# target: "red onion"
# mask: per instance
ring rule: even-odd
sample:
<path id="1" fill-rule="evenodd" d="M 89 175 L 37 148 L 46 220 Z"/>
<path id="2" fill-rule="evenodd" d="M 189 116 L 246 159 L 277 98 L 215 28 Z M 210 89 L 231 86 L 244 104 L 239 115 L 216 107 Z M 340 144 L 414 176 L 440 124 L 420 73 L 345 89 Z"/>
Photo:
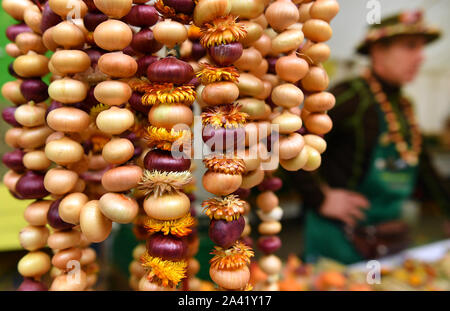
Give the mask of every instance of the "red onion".
<path id="1" fill-rule="evenodd" d="M 268 73 L 272 74 L 276 74 L 275 65 L 278 59 L 278 57 L 267 57 L 266 59 L 268 62 Z"/>
<path id="2" fill-rule="evenodd" d="M 195 3 L 191 0 L 163 0 L 164 4 L 172 8 L 178 13 L 183 13 L 188 15 L 192 13 L 194 9 Z"/>
<path id="3" fill-rule="evenodd" d="M 2 162 L 3 162 L 5 166 L 18 173 L 21 173 L 25 171 L 25 167 L 23 163 L 23 156 L 26 154 L 20 149 L 16 149 L 12 151 L 5 153 L 2 158 Z"/>
<path id="4" fill-rule="evenodd" d="M 108 167 L 102 170 L 96 171 L 87 171 L 80 174 L 80 178 L 87 182 L 101 183 L 101 181 L 103 174 L 111 168 L 111 166 L 108 166 Z"/>
<path id="5" fill-rule="evenodd" d="M 216 244 L 224 248 L 227 248 L 233 245 L 235 241 L 239 239 L 244 229 L 245 225 L 245 220 L 242 216 L 237 219 L 229 222 L 225 220 L 219 219 L 220 220 L 215 219 L 211 220 L 209 230 L 209 236 L 212 241 Z"/>
<path id="6" fill-rule="evenodd" d="M 83 148 L 85 154 L 88 155 L 89 153 L 93 148 L 93 144 L 91 140 L 84 140 L 86 141 L 82 141 L 81 144 Z"/>
<path id="7" fill-rule="evenodd" d="M 277 177 L 268 177 L 270 178 L 265 178 L 262 183 L 258 186 L 258 189 L 261 191 L 277 191 L 282 188 L 283 183 L 281 179 Z"/>
<path id="8" fill-rule="evenodd" d="M 84 25 L 88 31 L 93 32 L 98 25 L 107 20 L 108 20 L 108 16 L 100 12 L 88 12 L 84 17 L 83 19 Z"/>
<path id="9" fill-rule="evenodd" d="M 143 28 L 152 26 L 158 21 L 159 17 L 157 10 L 153 6 L 147 5 L 135 5 L 125 17 L 123 17 L 123 21 L 129 24 L 134 26 Z"/>
<path id="10" fill-rule="evenodd" d="M 132 45 L 128 46 L 124 49 L 121 51 L 125 54 L 129 56 L 135 57 L 139 57 L 143 54 L 135 50 L 130 46 Z"/>
<path id="11" fill-rule="evenodd" d="M 246 245 L 251 248 L 253 248 L 253 243 L 254 245 L 253 239 L 249 236 L 245 236 L 240 239 L 240 241 Z"/>
<path id="12" fill-rule="evenodd" d="M 20 87 L 20 91 L 27 101 L 33 101 L 37 103 L 39 103 L 44 101 L 49 98 L 48 93 L 48 87 L 46 83 L 45 83 L 40 79 L 26 79 L 21 83 Z"/>
<path id="13" fill-rule="evenodd" d="M 87 6 L 89 11 L 92 12 L 98 12 L 98 10 L 94 2 L 94 0 L 83 0 L 86 4 Z"/>
<path id="14" fill-rule="evenodd" d="M 17 193 L 10 190 L 9 189 L 9 193 L 15 198 L 19 200 L 24 200 L 26 199 Z"/>
<path id="15" fill-rule="evenodd" d="M 139 77 L 146 76 L 148 67 L 159 59 L 157 58 L 159 57 L 151 55 L 147 55 L 142 57 L 137 60 L 138 68 L 136 75 Z"/>
<path id="16" fill-rule="evenodd" d="M 241 127 L 242 128 L 228 128 L 226 129 L 222 127 L 218 128 L 208 125 L 203 128 L 202 138 L 206 145 L 210 147 L 212 151 L 218 150 L 222 151 L 234 149 L 235 150 L 239 149 L 243 150 L 245 146 L 245 129 Z"/>
<path id="17" fill-rule="evenodd" d="M 206 55 L 206 50 L 198 41 L 194 41 L 192 45 L 191 55 L 194 60 L 198 61 L 198 60 Z"/>
<path id="18" fill-rule="evenodd" d="M 143 150 L 144 149 L 140 146 L 135 146 L 134 150 L 133 157 L 138 157 L 142 154 Z"/>
<path id="19" fill-rule="evenodd" d="M 9 64 L 8 69 L 8 73 L 12 76 L 18 79 L 22 78 L 15 72 L 15 71 L 13 67 L 13 62 Z"/>
<path id="20" fill-rule="evenodd" d="M 99 58 L 105 53 L 101 51 L 101 50 L 93 48 L 91 48 L 84 51 L 88 54 L 88 55 L 91 61 L 91 66 L 97 65 Z"/>
<path id="21" fill-rule="evenodd" d="M 186 194 L 189 199 L 191 203 L 195 201 L 196 199 L 196 197 L 194 193 L 190 193 Z"/>
<path id="22" fill-rule="evenodd" d="M 258 247 L 265 255 L 271 254 L 275 252 L 281 247 L 282 243 L 279 237 L 277 236 L 263 236 L 258 239 Z"/>
<path id="23" fill-rule="evenodd" d="M 21 284 L 17 290 L 18 291 L 48 291 L 48 289 L 46 285 L 40 281 L 35 280 L 31 278 L 24 278 L 23 282 Z"/>
<path id="24" fill-rule="evenodd" d="M 11 125 L 15 127 L 21 127 L 22 125 L 16 121 L 14 114 L 17 107 L 7 107 L 3 109 L 2 113 L 2 117 L 4 120 L 6 122 Z"/>
<path id="25" fill-rule="evenodd" d="M 195 87 L 197 87 L 201 84 L 198 78 L 196 77 L 194 77 L 194 78 L 190 80 L 187 84 L 192 85 Z"/>
<path id="26" fill-rule="evenodd" d="M 240 58 L 243 52 L 243 48 L 241 43 L 237 42 L 235 42 L 228 44 L 224 44 L 210 47 L 208 50 L 211 57 L 218 65 L 223 66 L 228 66 L 230 65 Z"/>
<path id="27" fill-rule="evenodd" d="M 194 72 L 192 66 L 187 63 L 176 58 L 172 56 L 168 56 L 151 64 L 148 68 L 147 75 L 150 81 L 158 83 L 164 83 L 185 84 L 191 80 L 194 76 Z"/>
<path id="28" fill-rule="evenodd" d="M 163 44 L 157 41 L 154 37 L 153 31 L 149 29 L 142 29 L 137 33 L 133 35 L 133 40 L 132 38 L 131 46 L 134 50 L 144 54 L 151 54 L 156 52 L 160 50 L 163 46 Z"/>
<path id="29" fill-rule="evenodd" d="M 155 257 L 159 257 L 165 260 L 180 260 L 185 258 L 187 251 L 187 242 L 186 238 L 179 238 L 175 236 L 169 235 L 165 235 L 162 233 L 155 233 L 150 236 L 147 240 L 147 248 L 148 254 Z"/>
<path id="30" fill-rule="evenodd" d="M 295 132 L 302 135 L 307 135 L 309 133 L 305 126 L 301 126 L 303 127 L 301 128 L 297 131 Z"/>
<path id="31" fill-rule="evenodd" d="M 235 195 L 239 196 L 240 199 L 244 200 L 250 196 L 251 192 L 251 190 L 249 189 L 240 188 L 234 192 L 232 193 Z"/>
<path id="32" fill-rule="evenodd" d="M 62 21 L 61 17 L 52 11 L 48 3 L 49 2 L 46 2 L 43 8 L 42 15 L 42 19 L 40 28 L 43 34 L 47 29 L 48 29 L 58 24 Z"/>
<path id="33" fill-rule="evenodd" d="M 30 27 L 29 27 L 25 24 L 17 24 L 9 26 L 6 30 L 6 35 L 9 40 L 13 42 L 15 42 L 15 40 L 17 36 L 18 35 L 25 32 L 33 32 Z"/>
<path id="34" fill-rule="evenodd" d="M 27 171 L 18 181 L 16 185 L 16 191 L 19 196 L 25 199 L 41 199 L 49 194 L 44 185 L 44 174 L 38 172 L 32 171 Z"/>
<path id="35" fill-rule="evenodd" d="M 87 95 L 84 101 L 84 102 L 87 106 L 92 108 L 93 107 L 101 103 L 99 101 L 98 102 L 94 95 L 94 91 L 95 87 L 92 87 L 88 90 Z"/>
<path id="36" fill-rule="evenodd" d="M 59 207 L 61 200 L 62 202 L 62 197 L 61 199 L 56 200 L 51 204 L 47 214 L 47 221 L 50 226 L 55 229 L 60 230 L 64 230 L 73 228 L 75 225 L 66 222 L 62 220 L 59 214 Z"/>
<path id="37" fill-rule="evenodd" d="M 63 107 L 63 104 L 59 102 L 55 101 L 52 101 L 49 107 L 47 108 L 46 113 L 46 118 L 50 112 L 56 109 Z"/>
<path id="38" fill-rule="evenodd" d="M 181 157 L 183 158 L 174 158 L 171 154 L 171 152 L 159 149 L 150 150 L 146 155 L 144 159 L 144 167 L 148 170 L 170 171 L 179 172 L 189 170 L 191 164 L 191 160 L 187 158 Z"/>
<path id="39" fill-rule="evenodd" d="M 137 111 L 141 112 L 147 115 L 151 108 L 151 106 L 146 106 L 142 104 L 142 97 L 143 95 L 137 92 L 133 92 L 131 97 L 128 102 L 133 109 Z"/>

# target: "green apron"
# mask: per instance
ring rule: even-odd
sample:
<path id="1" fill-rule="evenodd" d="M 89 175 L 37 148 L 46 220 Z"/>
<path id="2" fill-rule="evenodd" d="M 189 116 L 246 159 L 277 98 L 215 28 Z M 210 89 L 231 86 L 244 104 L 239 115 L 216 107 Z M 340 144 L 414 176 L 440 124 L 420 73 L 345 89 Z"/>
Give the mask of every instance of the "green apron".
<path id="1" fill-rule="evenodd" d="M 417 166 L 409 166 L 401 159 L 393 143 L 386 143 L 382 141 L 383 134 L 387 132 L 387 124 L 383 113 L 376 103 L 380 127 L 378 143 L 373 152 L 368 171 L 363 181 L 353 190 L 365 196 L 370 201 L 370 207 L 365 213 L 367 218 L 358 225 L 371 225 L 401 218 L 402 204 L 411 196 L 415 184 L 417 172 Z M 340 222 L 323 217 L 313 210 L 307 209 L 306 218 L 305 241 L 305 249 L 304 260 L 308 262 L 316 261 L 320 257 L 325 257 L 333 259 L 345 264 L 350 264 L 363 260 L 362 256 L 357 251 L 345 234 L 343 224 Z M 403 131 L 406 131 L 406 122 L 400 118 Z"/>

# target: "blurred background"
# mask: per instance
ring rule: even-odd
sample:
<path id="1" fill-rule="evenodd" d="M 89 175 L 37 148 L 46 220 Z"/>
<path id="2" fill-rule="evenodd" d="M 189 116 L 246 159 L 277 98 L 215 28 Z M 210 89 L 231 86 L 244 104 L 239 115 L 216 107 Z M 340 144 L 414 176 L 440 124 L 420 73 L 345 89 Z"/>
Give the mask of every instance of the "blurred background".
<path id="1" fill-rule="evenodd" d="M 450 22 L 448 15 L 450 11 L 450 1 L 444 0 L 380 0 L 382 17 L 407 9 L 424 8 L 426 21 L 443 29 L 443 38 L 426 49 L 426 61 L 417 79 L 406 87 L 405 93 L 413 99 L 421 130 L 426 136 L 426 142 L 431 148 L 433 161 L 446 183 L 450 181 Z M 367 59 L 357 55 L 354 51 L 356 46 L 364 36 L 367 26 L 366 16 L 369 11 L 366 7 L 367 1 L 359 0 L 340 0 L 341 11 L 331 24 L 333 28 L 333 37 L 329 42 L 333 56 L 325 65 L 330 77 L 331 85 L 358 74 L 367 64 Z M 26 253 L 21 250 L 18 239 L 18 233 L 26 224 L 23 218 L 23 212 L 28 203 L 13 199 L 5 187 L 0 186 L 0 290 L 11 290 L 17 288 L 22 280 L 16 270 L 17 261 Z M 128 289 L 128 264 L 132 261 L 131 252 L 137 243 L 131 230 L 131 226 L 114 224 L 113 233 L 107 241 L 97 246 L 99 254 L 101 271 L 98 289 Z M 284 245 L 279 252 L 280 257 L 286 260 L 290 254 L 301 256 L 303 245 L 302 219 L 303 215 L 301 197 L 286 183 L 282 190 L 276 193 L 280 196 L 280 205 L 284 210 L 283 229 L 280 235 Z M 414 225 L 413 245 L 422 245 L 447 238 L 447 234 L 443 228 L 443 219 L 437 208 L 432 204 L 425 206 L 417 202 L 410 202 L 405 213 L 409 223 Z M 203 216 L 199 205 L 209 195 L 201 186 L 201 177 L 204 172 L 202 163 L 198 162 L 196 174 L 198 183 L 197 203 L 199 221 L 200 249 L 197 257 L 202 267 L 198 277 L 205 280 L 209 279 L 208 272 L 209 253 L 212 247 L 207 234 L 209 220 Z M 0 10 L 0 84 L 14 79 L 8 74 L 8 66 L 13 60 L 5 53 L 4 48 L 8 41 L 5 35 L 5 29 L 15 21 L 4 12 Z M 256 227 L 259 221 L 253 211 L 250 220 L 253 229 L 252 236 L 257 239 Z M 0 155 L 10 150 L 1 139 L 0 140 Z M 2 138 L 8 126 L 0 121 L 0 134 Z M 10 105 L 1 97 L 1 108 Z M 2 165 L 0 171 L 2 175 L 7 171 Z M 255 207 L 253 194 L 249 202 Z M 283 178 L 281 167 L 279 176 Z"/>

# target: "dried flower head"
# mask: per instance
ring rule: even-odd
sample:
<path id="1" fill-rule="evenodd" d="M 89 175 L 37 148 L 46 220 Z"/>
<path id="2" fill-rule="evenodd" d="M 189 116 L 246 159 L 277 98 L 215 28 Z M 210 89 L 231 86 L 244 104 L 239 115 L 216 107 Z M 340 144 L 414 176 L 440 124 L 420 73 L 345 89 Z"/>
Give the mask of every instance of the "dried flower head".
<path id="1" fill-rule="evenodd" d="M 168 151 L 172 151 L 172 145 L 175 144 L 175 146 L 183 146 L 189 143 L 191 135 L 189 131 L 185 130 L 180 130 L 178 131 L 172 128 L 170 131 L 164 128 L 160 128 L 152 126 L 148 126 L 144 131 L 143 136 L 147 143 L 148 147 L 162 149 Z"/>
<path id="2" fill-rule="evenodd" d="M 184 104 L 189 106 L 192 105 L 196 98 L 196 93 L 194 85 L 188 85 L 176 86 L 171 83 L 166 83 L 160 84 L 152 83 L 139 79 L 135 79 L 128 80 L 128 83 L 133 90 L 144 94 L 142 97 L 142 104 L 145 105 L 172 104 Z"/>
<path id="3" fill-rule="evenodd" d="M 154 170 L 150 171 L 145 169 L 142 179 L 139 183 L 138 189 L 142 190 L 148 195 L 153 193 L 155 197 L 160 196 L 165 193 L 177 191 L 178 192 L 190 182 L 192 178 L 192 175 L 190 171 L 176 172 L 171 172 Z"/>
<path id="4" fill-rule="evenodd" d="M 202 118 L 202 125 L 210 125 L 216 128 L 222 127 L 227 128 L 235 128 L 242 127 L 245 123 L 248 117 L 248 114 L 240 111 L 240 104 L 232 104 L 230 105 L 220 105 L 212 107 L 206 108 L 204 112 L 201 114 Z"/>
<path id="5" fill-rule="evenodd" d="M 99 104 L 95 106 L 90 109 L 90 115 L 91 119 L 95 124 L 95 121 L 98 115 L 102 112 L 109 109 L 110 107 L 110 106 L 103 104 L 99 103 L 101 104 Z"/>
<path id="6" fill-rule="evenodd" d="M 96 153 L 102 152 L 103 149 L 106 144 L 110 141 L 110 137 L 108 137 L 101 135 L 96 134 L 91 137 L 92 144 L 93 146 L 92 150 L 95 154 Z"/>
<path id="7" fill-rule="evenodd" d="M 233 67 L 217 67 L 210 65 L 206 63 L 199 63 L 204 68 L 196 73 L 197 78 L 198 78 L 200 83 L 206 85 L 211 83 L 223 81 L 238 82 L 239 72 Z"/>
<path id="8" fill-rule="evenodd" d="M 250 264 L 250 258 L 254 256 L 254 252 L 252 251 L 250 247 L 239 241 L 236 241 L 234 245 L 227 249 L 217 246 L 215 246 L 213 251 L 210 253 L 215 256 L 210 260 L 211 267 L 220 270 L 233 270 L 241 268 L 246 265 Z"/>
<path id="9" fill-rule="evenodd" d="M 141 258 L 141 262 L 143 267 L 149 269 L 147 277 L 150 281 L 155 282 L 162 286 L 167 287 L 175 287 L 186 275 L 187 261 L 174 261 L 164 260 L 158 257 L 154 257 L 145 252 Z"/>
<path id="10" fill-rule="evenodd" d="M 241 23 L 236 22 L 237 17 L 230 15 L 223 17 L 219 17 L 215 19 L 209 23 L 205 23 L 201 28 L 202 36 L 199 42 L 205 47 L 214 46 L 236 42 L 246 37 L 247 32 L 244 25 Z"/>
<path id="11" fill-rule="evenodd" d="M 160 13 L 165 17 L 171 19 L 175 20 L 184 24 L 188 24 L 192 20 L 192 16 L 184 14 L 185 13 L 177 13 L 174 8 L 171 7 L 166 5 L 165 4 L 163 0 L 157 0 L 154 5 L 154 6 L 158 11 Z"/>
<path id="12" fill-rule="evenodd" d="M 235 175 L 242 175 L 245 171 L 245 164 L 243 160 L 239 158 L 234 158 L 220 157 L 216 155 L 205 159 L 203 161 L 207 169 L 212 170 L 210 171 L 221 173 Z"/>
<path id="13" fill-rule="evenodd" d="M 243 200 L 239 199 L 238 195 L 229 195 L 223 198 L 211 198 L 203 201 L 202 206 L 204 213 L 211 219 L 222 219 L 227 221 L 231 221 L 239 218 L 245 211 L 245 206 L 247 203 Z"/>
<path id="14" fill-rule="evenodd" d="M 153 218 L 147 217 L 145 221 L 144 226 L 149 233 L 161 232 L 165 235 L 171 234 L 175 236 L 180 237 L 186 236 L 192 232 L 191 227 L 195 225 L 196 221 L 189 213 L 184 216 L 178 219 L 174 220 L 169 220 L 165 221 L 159 220 Z"/>

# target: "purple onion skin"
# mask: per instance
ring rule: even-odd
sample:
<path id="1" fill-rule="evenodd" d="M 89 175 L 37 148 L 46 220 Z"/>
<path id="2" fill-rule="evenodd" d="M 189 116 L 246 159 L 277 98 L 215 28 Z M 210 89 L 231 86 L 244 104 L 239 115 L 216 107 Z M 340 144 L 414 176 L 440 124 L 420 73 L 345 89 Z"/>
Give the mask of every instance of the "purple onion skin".
<path id="1" fill-rule="evenodd" d="M 223 66 L 228 66 L 230 65 L 240 58 L 243 52 L 243 48 L 242 44 L 238 42 L 233 43 L 225 44 L 210 47 L 208 51 L 211 57 L 218 65 Z"/>
<path id="2" fill-rule="evenodd" d="M 16 24 L 9 26 L 6 30 L 6 35 L 8 39 L 12 42 L 15 42 L 17 35 L 18 35 L 25 32 L 33 32 L 30 27 L 29 27 L 25 24 Z"/>
<path id="3" fill-rule="evenodd" d="M 235 195 L 239 196 L 240 199 L 244 200 L 250 196 L 251 192 L 251 190 L 249 189 L 240 188 L 234 192 L 232 193 Z"/>
<path id="4" fill-rule="evenodd" d="M 171 152 L 159 149 L 155 149 L 148 152 L 144 158 L 144 167 L 148 170 L 171 171 L 179 172 L 189 170 L 191 163 L 191 159 L 182 157 L 180 158 L 174 158 L 171 154 Z"/>
<path id="5" fill-rule="evenodd" d="M 43 198 L 49 194 L 44 185 L 44 174 L 38 172 L 32 171 L 27 171 L 18 181 L 16 185 L 16 191 L 19 196 L 25 199 L 39 199 Z"/>
<path id="6" fill-rule="evenodd" d="M 37 103 L 39 103 L 44 101 L 49 98 L 48 91 L 48 87 L 46 83 L 45 83 L 40 79 L 26 79 L 21 83 L 20 88 L 21 92 L 27 101 L 33 101 Z"/>
<path id="7" fill-rule="evenodd" d="M 258 189 L 261 191 L 277 191 L 281 189 L 283 184 L 282 180 L 280 178 L 276 177 L 273 177 L 269 178 L 265 178 L 262 183 L 258 186 Z"/>
<path id="8" fill-rule="evenodd" d="M 242 216 L 237 219 L 229 222 L 225 220 L 219 219 L 220 220 L 215 219 L 211 220 L 209 230 L 209 236 L 212 241 L 216 244 L 224 248 L 227 248 L 233 245 L 235 241 L 239 239 L 244 229 L 245 225 L 245 220 Z"/>
<path id="9" fill-rule="evenodd" d="M 207 51 L 206 50 L 198 41 L 194 41 L 192 45 L 191 57 L 195 60 L 197 61 L 201 58 L 205 56 Z"/>
<path id="10" fill-rule="evenodd" d="M 2 158 L 2 161 L 4 164 L 6 166 L 17 173 L 21 173 L 25 171 L 25 167 L 23 163 L 23 156 L 26 154 L 20 149 L 15 149 L 15 150 L 5 153 Z"/>
<path id="11" fill-rule="evenodd" d="M 302 135 L 305 135 L 309 133 L 305 126 L 303 126 L 298 130 L 295 132 Z"/>
<path id="12" fill-rule="evenodd" d="M 55 229 L 60 230 L 64 230 L 73 228 L 75 225 L 66 222 L 62 220 L 59 214 L 59 206 L 62 199 L 57 199 L 59 200 L 56 200 L 51 204 L 47 214 L 47 221 L 50 226 Z"/>
<path id="13" fill-rule="evenodd" d="M 86 49 L 85 51 L 88 55 L 91 61 L 91 66 L 97 65 L 98 63 L 99 58 L 105 53 L 101 50 L 93 48 L 88 48 L 90 49 Z"/>
<path id="14" fill-rule="evenodd" d="M 130 11 L 122 20 L 127 23 L 134 26 L 143 28 L 153 26 L 159 20 L 159 16 L 157 10 L 153 6 L 145 5 L 134 5 Z"/>
<path id="15" fill-rule="evenodd" d="M 258 247 L 263 253 L 267 255 L 271 254 L 275 252 L 281 247 L 282 243 L 279 237 L 277 236 L 263 236 L 258 239 Z"/>
<path id="16" fill-rule="evenodd" d="M 168 6 L 173 8 L 177 13 L 191 14 L 193 12 L 195 4 L 192 0 L 163 0 L 164 4 Z"/>
<path id="17" fill-rule="evenodd" d="M 84 25 L 88 31 L 93 32 L 98 25 L 107 20 L 108 20 L 108 16 L 100 12 L 88 12 L 84 17 L 83 19 Z"/>
<path id="18" fill-rule="evenodd" d="M 194 193 L 188 193 L 186 194 L 189 199 L 191 203 L 195 201 L 196 199 L 196 197 Z"/>
<path id="19" fill-rule="evenodd" d="M 13 63 L 10 63 L 8 67 L 8 73 L 12 76 L 18 79 L 22 78 L 15 72 L 15 71 L 13 67 Z"/>
<path id="20" fill-rule="evenodd" d="M 91 140 L 86 140 L 81 143 L 81 144 L 83 148 L 85 154 L 88 155 L 89 153 L 93 148 L 93 144 Z"/>
<path id="21" fill-rule="evenodd" d="M 268 61 L 268 73 L 272 74 L 276 74 L 275 65 L 278 59 L 278 57 L 269 57 L 265 59 Z"/>
<path id="22" fill-rule="evenodd" d="M 59 108 L 63 107 L 63 104 L 59 102 L 55 101 L 52 101 L 50 105 L 47 109 L 46 114 L 46 118 L 50 112 Z"/>
<path id="23" fill-rule="evenodd" d="M 142 147 L 138 146 L 135 146 L 133 155 L 134 159 L 135 157 L 139 157 L 142 153 L 144 151 Z"/>
<path id="24" fill-rule="evenodd" d="M 142 57 L 137 60 L 138 67 L 137 74 L 138 77 L 146 76 L 147 72 L 149 66 L 158 60 L 158 57 L 156 56 L 151 55 L 147 55 Z"/>
<path id="25" fill-rule="evenodd" d="M 128 102 L 133 109 L 137 111 L 141 112 L 147 115 L 151 108 L 151 106 L 144 106 L 142 103 L 142 96 L 144 95 L 136 92 L 133 92 Z"/>
<path id="26" fill-rule="evenodd" d="M 48 3 L 49 2 L 46 2 L 43 9 L 42 14 L 42 19 L 40 28 L 41 28 L 42 33 L 43 33 L 48 29 L 58 24 L 62 21 L 61 17 L 52 11 Z"/>
<path id="27" fill-rule="evenodd" d="M 18 108 L 16 107 L 7 107 L 3 109 L 2 113 L 2 117 L 4 121 L 11 125 L 15 127 L 21 127 L 22 125 L 16 121 L 15 117 L 14 116 L 15 110 Z"/>
<path id="28" fill-rule="evenodd" d="M 18 291 L 48 291 L 48 287 L 43 283 L 39 281 L 37 281 L 31 278 L 24 278 L 23 282 L 21 284 L 17 290 Z"/>
<path id="29" fill-rule="evenodd" d="M 26 199 L 17 193 L 10 190 L 9 189 L 10 194 L 15 198 L 19 200 L 24 200 Z"/>
<path id="30" fill-rule="evenodd" d="M 196 77 L 194 77 L 194 78 L 190 80 L 187 84 L 190 85 L 194 85 L 192 86 L 197 87 L 201 84 L 198 78 Z"/>
<path id="31" fill-rule="evenodd" d="M 89 109 L 101 103 L 99 101 L 98 102 L 94 95 L 94 91 L 95 87 L 91 87 L 88 91 L 87 95 L 84 101 L 84 102 L 89 108 Z"/>
<path id="32" fill-rule="evenodd" d="M 206 145 L 210 147 L 212 151 L 218 150 L 220 151 L 233 150 L 244 150 L 245 146 L 245 129 L 243 128 L 230 129 L 220 128 L 215 128 L 212 126 L 205 126 L 203 129 L 202 138 Z"/>
<path id="33" fill-rule="evenodd" d="M 134 143 L 138 138 L 136 134 L 131 131 L 128 131 L 128 130 L 118 136 L 122 137 L 120 138 L 125 138 L 129 140 Z"/>
<path id="34" fill-rule="evenodd" d="M 254 241 L 253 240 L 250 236 L 245 236 L 240 239 L 240 241 L 246 245 L 251 248 L 253 248 Z"/>
<path id="35" fill-rule="evenodd" d="M 185 258 L 187 253 L 187 239 L 174 236 L 170 235 L 165 235 L 162 233 L 155 233 L 150 236 L 147 240 L 147 250 L 150 256 L 159 257 L 165 260 L 180 260 Z"/>
<path id="36" fill-rule="evenodd" d="M 194 72 L 192 66 L 187 63 L 176 58 L 172 56 L 168 56 L 153 63 L 149 66 L 147 72 L 147 76 L 150 81 L 157 83 L 171 83 L 179 85 L 187 83 L 194 78 Z"/>
<path id="37" fill-rule="evenodd" d="M 149 29 L 142 29 L 137 33 L 133 35 L 133 40 L 132 38 L 131 47 L 136 51 L 145 54 L 150 54 L 154 53 L 158 51 L 163 47 L 162 43 L 158 42 L 154 37 L 153 31 Z"/>
<path id="38" fill-rule="evenodd" d="M 101 180 L 104 173 L 109 170 L 112 166 L 108 166 L 108 167 L 102 170 L 98 171 L 87 171 L 80 174 L 80 178 L 87 182 L 100 183 L 101 183 Z"/>

